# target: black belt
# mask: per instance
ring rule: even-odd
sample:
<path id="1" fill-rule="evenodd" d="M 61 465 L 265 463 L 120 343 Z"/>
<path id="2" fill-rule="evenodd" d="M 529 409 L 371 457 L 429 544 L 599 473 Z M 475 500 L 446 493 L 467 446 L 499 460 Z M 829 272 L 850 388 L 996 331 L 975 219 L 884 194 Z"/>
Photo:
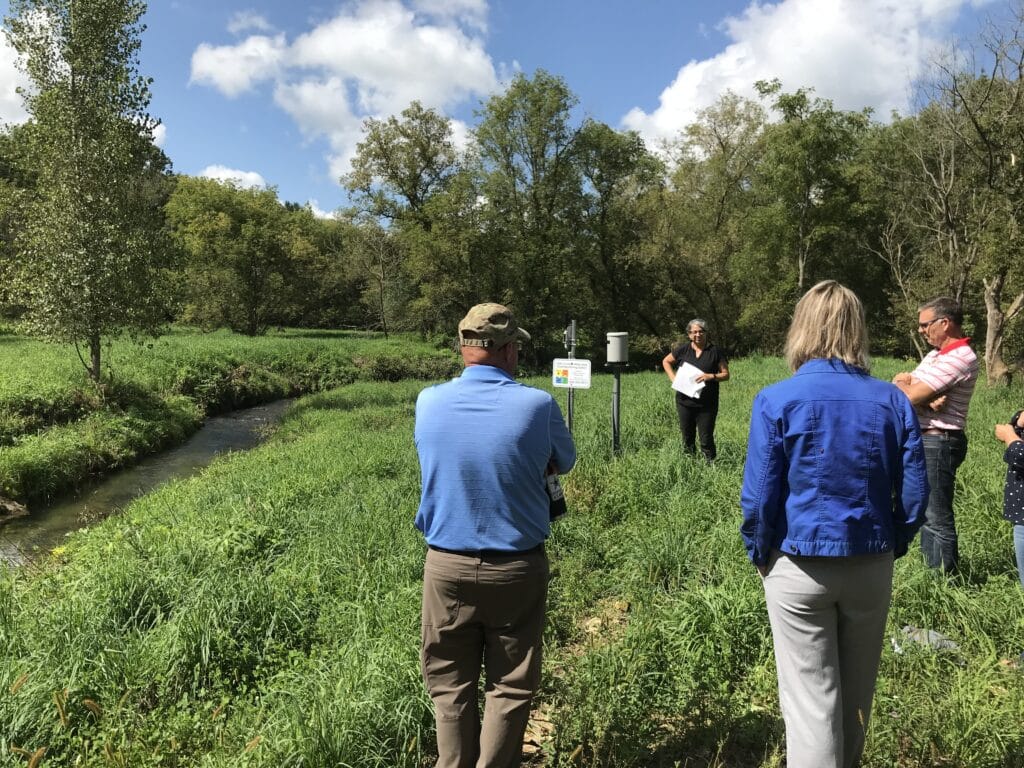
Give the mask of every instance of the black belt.
<path id="1" fill-rule="evenodd" d="M 428 544 L 428 549 L 438 552 L 461 556 L 481 558 L 500 557 L 517 557 L 540 553 L 544 553 L 544 544 L 542 543 L 526 550 L 495 550 L 491 549 L 473 550 L 454 550 Z"/>

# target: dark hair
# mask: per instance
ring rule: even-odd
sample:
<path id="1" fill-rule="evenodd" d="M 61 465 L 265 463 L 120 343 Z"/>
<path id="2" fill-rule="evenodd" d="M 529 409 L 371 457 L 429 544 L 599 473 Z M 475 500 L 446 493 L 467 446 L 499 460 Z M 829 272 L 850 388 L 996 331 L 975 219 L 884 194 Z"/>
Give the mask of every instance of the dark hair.
<path id="1" fill-rule="evenodd" d="M 959 303 L 954 299 L 950 297 L 938 297 L 919 305 L 918 311 L 932 310 L 936 318 L 947 318 L 959 327 L 963 324 L 963 312 Z"/>

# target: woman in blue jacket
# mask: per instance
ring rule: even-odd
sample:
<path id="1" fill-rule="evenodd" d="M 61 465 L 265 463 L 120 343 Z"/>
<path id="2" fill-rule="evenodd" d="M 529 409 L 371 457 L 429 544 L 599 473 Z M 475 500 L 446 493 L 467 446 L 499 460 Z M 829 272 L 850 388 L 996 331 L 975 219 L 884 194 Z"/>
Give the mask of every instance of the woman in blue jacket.
<path id="1" fill-rule="evenodd" d="M 787 768 L 851 768 L 859 763 L 864 744 L 890 600 L 894 558 L 903 555 L 921 523 L 929 492 L 919 425 L 911 403 L 897 387 L 869 376 L 865 312 L 856 294 L 834 281 L 823 281 L 812 288 L 798 301 L 787 337 L 785 355 L 793 376 L 761 391 L 754 400 L 741 498 L 743 517 L 741 531 L 749 557 L 762 577 L 777 662 L 780 702 L 786 726 Z"/>

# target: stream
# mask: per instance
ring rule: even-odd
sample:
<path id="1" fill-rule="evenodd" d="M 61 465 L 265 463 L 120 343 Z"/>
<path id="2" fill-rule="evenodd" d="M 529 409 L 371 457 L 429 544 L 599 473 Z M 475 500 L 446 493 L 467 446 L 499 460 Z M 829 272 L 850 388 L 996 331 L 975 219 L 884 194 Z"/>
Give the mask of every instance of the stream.
<path id="1" fill-rule="evenodd" d="M 0 560 L 16 564 L 23 564 L 59 545 L 67 534 L 86 525 L 88 520 L 100 519 L 125 507 L 132 501 L 171 480 L 189 477 L 208 465 L 217 455 L 230 451 L 243 451 L 258 445 L 267 436 L 269 428 L 277 424 L 292 401 L 285 399 L 275 402 L 209 418 L 200 429 L 181 445 L 145 459 L 131 467 L 88 484 L 72 497 L 63 497 L 44 507 L 35 508 L 29 515 L 0 522 Z"/>

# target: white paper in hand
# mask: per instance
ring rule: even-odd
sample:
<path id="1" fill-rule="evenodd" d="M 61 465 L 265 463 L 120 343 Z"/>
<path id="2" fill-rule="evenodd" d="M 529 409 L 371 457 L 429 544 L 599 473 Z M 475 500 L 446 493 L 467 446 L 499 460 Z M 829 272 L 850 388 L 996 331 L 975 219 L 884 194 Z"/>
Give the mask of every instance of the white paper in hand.
<path id="1" fill-rule="evenodd" d="M 704 382 L 697 382 L 694 380 L 704 372 L 691 364 L 685 362 L 677 369 L 676 375 L 672 384 L 673 389 L 693 398 L 699 398 L 701 392 L 705 386 Z"/>

